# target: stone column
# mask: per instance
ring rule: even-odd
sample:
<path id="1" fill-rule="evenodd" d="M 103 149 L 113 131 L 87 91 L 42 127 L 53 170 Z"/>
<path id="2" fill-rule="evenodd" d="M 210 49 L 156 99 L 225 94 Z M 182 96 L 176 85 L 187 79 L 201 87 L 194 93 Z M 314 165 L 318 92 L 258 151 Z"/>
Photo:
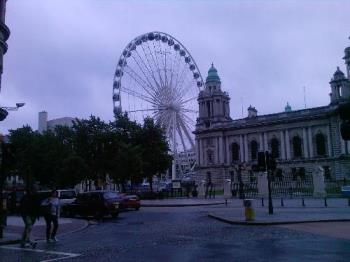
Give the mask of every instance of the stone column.
<path id="1" fill-rule="evenodd" d="M 330 128 L 328 125 L 327 134 L 327 140 L 328 152 L 328 156 L 331 157 L 332 155 L 332 146 L 330 132 Z"/>
<path id="2" fill-rule="evenodd" d="M 313 145 L 312 132 L 311 127 L 308 127 L 308 134 L 309 150 L 309 154 L 310 158 L 313 158 L 314 157 L 313 150 Z"/>
<path id="3" fill-rule="evenodd" d="M 229 138 L 230 137 L 226 136 L 226 163 L 229 165 L 231 161 L 230 154 Z"/>
<path id="4" fill-rule="evenodd" d="M 268 187 L 267 174 L 264 172 L 262 172 L 258 174 L 257 181 L 258 193 L 259 197 L 268 197 Z"/>
<path id="5" fill-rule="evenodd" d="M 224 198 L 227 199 L 232 198 L 231 184 L 231 180 L 227 179 L 225 179 L 224 182 Z"/>
<path id="6" fill-rule="evenodd" d="M 308 150 L 308 141 L 306 132 L 306 128 L 303 128 L 303 143 L 304 157 L 307 158 L 309 157 Z"/>
<path id="7" fill-rule="evenodd" d="M 284 160 L 286 159 L 285 144 L 284 134 L 282 130 L 280 132 L 281 150 L 281 159 Z"/>
<path id="8" fill-rule="evenodd" d="M 346 152 L 346 147 L 345 142 L 341 137 L 339 133 L 341 144 L 341 154 L 345 154 Z"/>
<path id="9" fill-rule="evenodd" d="M 245 155 L 244 153 L 245 159 L 246 163 L 247 162 L 249 161 L 248 152 L 248 146 L 247 135 L 244 135 L 244 149 Z"/>
<path id="10" fill-rule="evenodd" d="M 196 158 L 196 162 L 199 166 L 200 164 L 200 155 L 199 150 L 199 146 L 198 142 L 199 143 L 198 139 L 195 139 L 195 148 Z"/>
<path id="11" fill-rule="evenodd" d="M 204 147 L 203 143 L 204 145 L 203 139 L 200 139 L 200 150 L 201 164 L 203 166 L 205 165 L 204 156 Z"/>
<path id="12" fill-rule="evenodd" d="M 264 137 L 264 151 L 268 151 L 268 147 L 267 134 L 266 132 L 263 133 Z"/>
<path id="13" fill-rule="evenodd" d="M 219 138 L 219 162 L 220 164 L 224 164 L 225 160 L 224 162 L 224 157 L 223 138 L 221 135 Z"/>
<path id="14" fill-rule="evenodd" d="M 312 174 L 313 178 L 314 191 L 313 194 L 314 197 L 325 197 L 326 195 L 324 177 L 324 170 L 321 166 L 317 166 L 313 172 Z"/>
<path id="15" fill-rule="evenodd" d="M 287 128 L 285 131 L 285 136 L 286 152 L 286 157 L 288 160 L 291 159 L 290 145 L 289 132 Z"/>
<path id="16" fill-rule="evenodd" d="M 263 137 L 263 133 L 260 133 L 259 136 L 259 151 L 262 152 L 264 151 Z"/>
<path id="17" fill-rule="evenodd" d="M 244 161 L 244 155 L 243 140 L 243 135 L 240 135 L 240 159 L 243 163 Z"/>

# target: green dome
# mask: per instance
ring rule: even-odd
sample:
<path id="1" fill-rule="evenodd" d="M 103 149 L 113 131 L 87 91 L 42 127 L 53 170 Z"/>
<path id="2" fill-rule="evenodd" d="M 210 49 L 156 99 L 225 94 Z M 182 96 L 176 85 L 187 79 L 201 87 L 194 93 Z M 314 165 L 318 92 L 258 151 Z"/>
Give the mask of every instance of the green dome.
<path id="1" fill-rule="evenodd" d="M 206 79 L 206 83 L 209 82 L 217 82 L 221 83 L 221 82 L 216 69 L 213 65 L 213 62 L 211 66 L 211 67 L 208 71 L 208 75 Z"/>

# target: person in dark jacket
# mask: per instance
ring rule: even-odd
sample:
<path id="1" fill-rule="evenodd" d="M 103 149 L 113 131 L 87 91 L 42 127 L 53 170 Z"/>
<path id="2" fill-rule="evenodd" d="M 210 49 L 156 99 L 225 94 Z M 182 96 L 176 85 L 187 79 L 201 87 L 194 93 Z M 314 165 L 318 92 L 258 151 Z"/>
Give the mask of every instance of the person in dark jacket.
<path id="1" fill-rule="evenodd" d="M 21 247 L 23 248 L 30 247 L 35 248 L 37 244 L 36 242 L 30 240 L 30 234 L 33 226 L 37 218 L 38 219 L 40 215 L 40 208 L 41 200 L 39 196 L 35 187 L 34 187 L 27 191 L 27 193 L 22 198 L 20 204 L 20 213 L 24 222 L 25 226 L 22 237 L 21 242 Z"/>

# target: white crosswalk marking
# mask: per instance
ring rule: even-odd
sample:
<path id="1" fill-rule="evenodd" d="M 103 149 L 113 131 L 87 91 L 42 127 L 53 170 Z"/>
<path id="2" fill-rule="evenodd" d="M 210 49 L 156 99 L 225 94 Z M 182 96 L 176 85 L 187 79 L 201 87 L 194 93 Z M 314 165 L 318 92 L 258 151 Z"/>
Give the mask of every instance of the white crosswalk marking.
<path id="1" fill-rule="evenodd" d="M 32 252 L 48 254 L 60 256 L 62 257 L 50 259 L 45 260 L 41 260 L 41 262 L 45 262 L 62 260 L 70 258 L 72 258 L 80 256 L 82 254 L 71 253 L 54 251 L 37 249 L 28 248 L 24 248 L 9 246 L 0 246 L 1 249 L 16 250 Z"/>

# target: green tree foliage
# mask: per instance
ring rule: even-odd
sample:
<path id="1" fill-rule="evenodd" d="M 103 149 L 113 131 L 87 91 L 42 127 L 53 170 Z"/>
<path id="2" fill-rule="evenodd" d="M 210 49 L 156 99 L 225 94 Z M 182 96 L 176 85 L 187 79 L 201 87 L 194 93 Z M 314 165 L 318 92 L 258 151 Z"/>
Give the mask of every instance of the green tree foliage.
<path id="1" fill-rule="evenodd" d="M 142 148 L 142 158 L 144 163 L 143 167 L 143 171 L 144 177 L 148 179 L 152 190 L 153 190 L 152 186 L 153 182 L 153 176 L 165 173 L 170 166 L 173 158 L 169 154 L 169 148 L 164 131 L 160 125 L 156 124 L 152 118 L 146 118 L 143 125 L 142 129 L 138 137 L 138 141 Z"/>
<path id="2" fill-rule="evenodd" d="M 10 142 L 15 160 L 13 169 L 29 183 L 39 181 L 41 185 L 52 187 L 71 187 L 84 180 L 100 181 L 105 180 L 107 175 L 124 188 L 129 180 L 132 184 L 139 183 L 146 177 L 151 183 L 153 176 L 166 172 L 171 164 L 171 158 L 167 141 L 162 128 L 149 118 L 141 125 L 129 120 L 128 116 L 126 114 L 117 116 L 114 122 L 106 123 L 99 118 L 92 116 L 88 119 L 75 120 L 72 127 L 57 126 L 54 131 L 47 131 L 42 134 L 35 132 L 28 126 L 14 130 L 10 130 Z"/>

